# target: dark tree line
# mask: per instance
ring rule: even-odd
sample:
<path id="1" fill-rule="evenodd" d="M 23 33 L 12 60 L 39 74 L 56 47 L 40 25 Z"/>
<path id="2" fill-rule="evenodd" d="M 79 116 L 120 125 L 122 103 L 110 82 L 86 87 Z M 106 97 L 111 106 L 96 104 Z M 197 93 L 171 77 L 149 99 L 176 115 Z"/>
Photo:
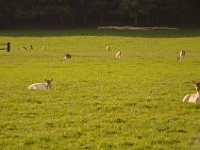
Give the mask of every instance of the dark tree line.
<path id="1" fill-rule="evenodd" d="M 63 26 L 80 26 L 103 25 L 111 25 L 115 24 L 122 25 L 182 25 L 200 25 L 200 0 L 0 0 L 0 26 L 5 27 L 9 26 L 22 25 L 27 25 L 31 26 L 40 25 L 45 25 L 52 26 L 56 25 Z"/>

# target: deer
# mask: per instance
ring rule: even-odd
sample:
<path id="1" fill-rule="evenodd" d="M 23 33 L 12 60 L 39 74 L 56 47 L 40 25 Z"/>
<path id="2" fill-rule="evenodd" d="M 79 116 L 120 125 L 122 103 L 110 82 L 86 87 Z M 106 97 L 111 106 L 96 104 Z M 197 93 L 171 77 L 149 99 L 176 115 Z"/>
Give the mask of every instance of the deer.
<path id="1" fill-rule="evenodd" d="M 43 83 L 37 83 L 31 84 L 28 88 L 28 89 L 37 90 L 41 90 L 50 89 L 51 87 L 51 81 L 52 83 L 53 79 L 50 80 L 44 79 L 45 82 Z"/>
<path id="2" fill-rule="evenodd" d="M 26 51 L 28 51 L 28 48 L 24 46 L 21 48 Z"/>
<path id="3" fill-rule="evenodd" d="M 28 46 L 31 48 L 29 49 L 33 49 L 33 46 L 32 45 Z"/>
<path id="4" fill-rule="evenodd" d="M 180 63 L 184 58 L 186 54 L 187 53 L 183 50 L 181 50 L 179 56 L 177 58 L 177 62 L 179 59 Z"/>
<path id="5" fill-rule="evenodd" d="M 120 51 L 116 53 L 116 58 L 121 58 L 121 51 Z"/>
<path id="6" fill-rule="evenodd" d="M 41 48 L 44 50 L 46 50 L 46 47 L 44 46 Z"/>
<path id="7" fill-rule="evenodd" d="M 68 60 L 69 58 L 70 60 L 72 56 L 71 55 L 67 53 L 67 55 L 66 53 L 64 59 Z"/>
<path id="8" fill-rule="evenodd" d="M 106 50 L 109 51 L 111 50 L 110 46 L 106 46 Z"/>
<path id="9" fill-rule="evenodd" d="M 33 46 L 31 45 L 29 46 L 25 47 L 27 46 L 19 47 L 18 50 L 23 50 L 28 51 L 29 49 L 33 49 Z"/>
<path id="10" fill-rule="evenodd" d="M 189 94 L 185 95 L 184 99 L 183 97 L 183 102 L 196 103 L 200 101 L 200 83 L 195 81 L 192 81 L 195 86 L 195 88 L 197 92 L 196 94 Z"/>

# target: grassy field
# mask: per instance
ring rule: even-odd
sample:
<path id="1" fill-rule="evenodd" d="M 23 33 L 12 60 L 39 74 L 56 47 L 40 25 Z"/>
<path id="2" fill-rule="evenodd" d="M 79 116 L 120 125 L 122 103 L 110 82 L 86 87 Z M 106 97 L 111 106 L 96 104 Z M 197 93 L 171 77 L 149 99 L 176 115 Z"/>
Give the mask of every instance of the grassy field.
<path id="1" fill-rule="evenodd" d="M 106 30 L 88 29 L 33 30 L 28 30 L 5 30 L 0 32 L 0 42 L 11 42 L 12 52 L 0 51 L 0 149 L 10 150 L 11 149 L 23 149 L 27 150 L 34 149 L 65 149 L 69 150 L 92 149 L 134 149 L 141 150 L 152 149 L 168 150 L 170 149 L 181 150 L 200 149 L 200 104 L 195 104 L 183 103 L 182 99 L 186 93 L 196 92 L 191 81 L 194 80 L 200 81 L 200 29 L 183 29 L 175 31 L 169 31 L 165 30 L 153 31 Z M 38 82 L 43 82 L 44 79 L 54 79 L 51 90 L 41 91 L 33 91 L 26 89 L 30 84 Z M 181 63 L 177 62 L 176 58 L 182 49 L 186 50 L 186 59 Z M 123 57 L 119 60 L 115 60 L 115 53 L 121 49 Z M 68 61 L 63 60 L 65 52 L 72 54 L 72 60 Z M 18 50 L 19 47 L 31 45 L 33 45 L 33 50 Z M 111 46 L 111 51 L 105 51 L 106 44 Z M 47 50 L 41 50 L 44 44 Z"/>

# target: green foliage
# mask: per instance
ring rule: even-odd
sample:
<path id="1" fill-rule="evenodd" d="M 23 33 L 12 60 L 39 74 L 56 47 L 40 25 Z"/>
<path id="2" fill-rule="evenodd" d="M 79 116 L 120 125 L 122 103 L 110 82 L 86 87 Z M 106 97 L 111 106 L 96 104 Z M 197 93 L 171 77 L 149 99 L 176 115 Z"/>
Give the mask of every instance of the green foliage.
<path id="1" fill-rule="evenodd" d="M 0 0 L 0 4 L 1 8 L 0 13 L 0 26 L 15 25 L 26 25 L 31 22 L 32 26 L 36 24 L 42 25 L 44 24 L 50 26 L 56 25 L 75 26 L 101 24 L 109 24 L 117 22 L 126 25 L 128 24 L 133 25 L 163 25 L 161 24 L 170 25 L 198 25 L 200 21 L 198 7 L 199 9 L 200 3 L 198 0 L 170 0 L 166 1 L 160 0 L 13 0 Z"/>
<path id="2" fill-rule="evenodd" d="M 195 90 L 191 82 L 193 80 L 200 81 L 199 77 L 200 33 L 199 29 L 168 31 L 144 31 L 80 29 L 75 30 L 15 30 L 1 31 L 1 42 L 5 42 L 10 41 L 12 48 L 10 54 L 4 51 L 0 51 L 0 145 L 0 149 L 104 149 L 161 149 L 165 150 L 174 149 L 198 149 L 200 142 L 199 128 L 200 108 L 200 104 L 193 104 L 183 103 L 182 99 L 185 94 L 195 92 Z M 54 78 L 51 90 L 41 91 L 33 91 L 26 89 L 30 84 L 44 81 L 42 80 Z M 186 57 L 182 63 L 177 62 L 176 58 L 182 49 L 186 50 Z M 72 60 L 66 62 L 63 58 L 65 53 L 72 53 Z M 115 59 L 115 53 L 120 50 L 122 51 L 122 57 L 119 61 Z M 30 43 L 34 48 L 27 51 L 18 48 L 24 46 L 29 46 Z M 111 47 L 110 52 L 105 49 L 106 45 Z M 46 50 L 41 49 L 43 45 L 46 46 Z"/>

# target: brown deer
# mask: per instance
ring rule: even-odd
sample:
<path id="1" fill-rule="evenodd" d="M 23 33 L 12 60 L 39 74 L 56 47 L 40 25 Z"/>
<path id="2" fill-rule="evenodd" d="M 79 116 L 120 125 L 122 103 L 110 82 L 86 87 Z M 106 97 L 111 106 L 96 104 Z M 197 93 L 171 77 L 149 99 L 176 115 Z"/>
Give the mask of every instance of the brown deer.
<path id="1" fill-rule="evenodd" d="M 64 59 L 68 60 L 69 58 L 70 60 L 72 56 L 71 55 L 67 53 L 67 55 L 66 53 Z"/>

